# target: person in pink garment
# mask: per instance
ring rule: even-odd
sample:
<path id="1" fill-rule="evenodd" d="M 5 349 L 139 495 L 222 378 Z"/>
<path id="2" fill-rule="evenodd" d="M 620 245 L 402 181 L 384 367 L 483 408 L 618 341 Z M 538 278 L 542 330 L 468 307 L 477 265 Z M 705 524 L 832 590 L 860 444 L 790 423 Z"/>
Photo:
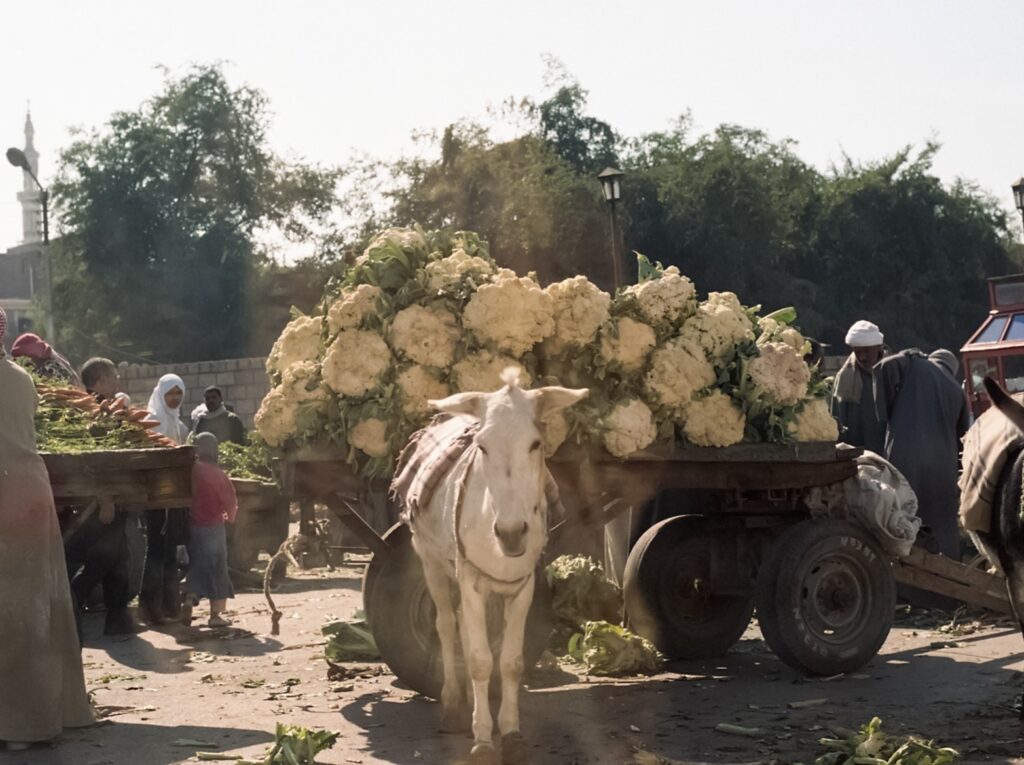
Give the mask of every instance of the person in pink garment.
<path id="1" fill-rule="evenodd" d="M 225 523 L 233 523 L 238 509 L 236 493 L 230 479 L 218 465 L 219 450 L 217 438 L 209 433 L 199 433 L 194 440 L 197 456 L 192 475 L 193 500 L 189 515 L 189 539 L 188 543 L 189 565 L 186 583 L 186 593 L 182 610 L 182 622 L 189 626 L 192 621 L 192 610 L 202 598 L 209 598 L 211 605 L 209 627 L 228 627 L 231 623 L 222 616 L 228 601 L 234 594 L 228 571 Z"/>

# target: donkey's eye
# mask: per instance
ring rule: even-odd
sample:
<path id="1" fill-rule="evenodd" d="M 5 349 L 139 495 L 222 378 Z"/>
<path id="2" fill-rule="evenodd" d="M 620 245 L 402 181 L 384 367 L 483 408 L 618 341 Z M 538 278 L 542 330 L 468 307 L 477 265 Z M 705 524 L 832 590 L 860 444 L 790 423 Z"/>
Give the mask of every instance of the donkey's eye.
<path id="1" fill-rule="evenodd" d="M 539 449 L 541 445 L 541 443 L 538 439 L 531 444 L 529 451 L 531 452 L 531 453 Z"/>

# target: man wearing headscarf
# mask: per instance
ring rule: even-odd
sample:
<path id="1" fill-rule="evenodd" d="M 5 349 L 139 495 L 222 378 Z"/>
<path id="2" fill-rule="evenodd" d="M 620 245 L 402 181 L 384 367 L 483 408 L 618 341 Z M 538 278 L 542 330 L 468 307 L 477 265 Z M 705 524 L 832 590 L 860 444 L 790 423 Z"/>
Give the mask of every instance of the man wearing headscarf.
<path id="1" fill-rule="evenodd" d="M 868 321 L 860 320 L 851 325 L 846 336 L 846 343 L 851 349 L 851 354 L 836 375 L 833 391 L 832 412 L 843 429 L 841 439 L 845 442 L 881 454 L 884 448 L 886 428 L 885 422 L 878 419 L 874 399 L 872 367 L 884 356 L 884 336 L 876 325 Z"/>
<path id="2" fill-rule="evenodd" d="M 81 381 L 70 362 L 34 333 L 25 333 L 16 338 L 11 348 L 11 355 L 15 358 L 23 358 L 29 360 L 35 370 L 40 376 L 56 382 L 61 382 L 77 387 L 81 387 Z"/>
<path id="3" fill-rule="evenodd" d="M 879 418 L 887 422 L 884 456 L 905 476 L 919 499 L 919 512 L 923 525 L 917 543 L 930 552 L 942 554 L 959 561 L 960 541 L 957 522 L 959 501 L 958 476 L 958 461 L 961 439 L 970 425 L 970 414 L 967 400 L 955 376 L 959 367 L 956 355 L 942 348 L 928 356 L 912 348 L 887 357 L 875 366 L 875 398 Z"/>
<path id="4" fill-rule="evenodd" d="M 0 554 L 0 738 L 8 749 L 26 749 L 31 743 L 52 740 L 66 727 L 84 727 L 94 723 L 86 689 L 58 523 L 46 467 L 37 451 L 34 424 L 37 395 L 30 374 L 12 361 L 0 357 Z M 6 327 L 6 315 L 0 307 L 0 356 L 4 356 L 2 342 Z"/>

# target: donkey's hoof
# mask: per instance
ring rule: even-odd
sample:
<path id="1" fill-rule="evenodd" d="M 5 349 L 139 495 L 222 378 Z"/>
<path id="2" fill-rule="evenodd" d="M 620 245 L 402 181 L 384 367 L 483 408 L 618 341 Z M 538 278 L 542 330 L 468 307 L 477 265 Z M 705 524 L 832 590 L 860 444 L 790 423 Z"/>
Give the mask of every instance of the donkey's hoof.
<path id="1" fill-rule="evenodd" d="M 472 748 L 470 754 L 469 765 L 499 765 L 496 757 L 494 748 L 489 744 L 475 744 Z"/>
<path id="2" fill-rule="evenodd" d="M 441 716 L 439 728 L 442 733 L 449 734 L 460 734 L 468 732 L 471 728 L 471 713 L 467 707 L 460 705 L 453 708 L 443 708 Z"/>
<path id="3" fill-rule="evenodd" d="M 503 735 L 501 740 L 502 762 L 503 765 L 528 765 L 529 760 L 526 741 L 520 732 L 516 731 L 511 733 Z"/>

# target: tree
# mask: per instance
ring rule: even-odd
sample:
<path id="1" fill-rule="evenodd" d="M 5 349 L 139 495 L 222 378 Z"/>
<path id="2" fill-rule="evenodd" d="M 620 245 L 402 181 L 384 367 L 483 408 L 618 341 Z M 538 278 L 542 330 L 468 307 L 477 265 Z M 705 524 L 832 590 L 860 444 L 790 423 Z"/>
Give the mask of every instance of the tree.
<path id="1" fill-rule="evenodd" d="M 82 334 L 125 349 L 129 353 L 169 361 L 224 358 L 251 352 L 254 344 L 249 330 L 255 285 L 264 274 L 267 258 L 259 235 L 273 230 L 293 240 L 308 239 L 332 209 L 337 172 L 282 160 L 267 148 L 267 101 L 261 92 L 246 86 L 231 88 L 220 66 L 196 66 L 179 79 L 166 75 L 163 91 L 134 111 L 116 113 L 103 129 L 83 135 L 62 153 L 60 172 L 54 190 L 64 229 L 63 273 L 57 276 L 58 323 L 67 330 L 57 338 L 63 347 L 82 347 Z"/>

